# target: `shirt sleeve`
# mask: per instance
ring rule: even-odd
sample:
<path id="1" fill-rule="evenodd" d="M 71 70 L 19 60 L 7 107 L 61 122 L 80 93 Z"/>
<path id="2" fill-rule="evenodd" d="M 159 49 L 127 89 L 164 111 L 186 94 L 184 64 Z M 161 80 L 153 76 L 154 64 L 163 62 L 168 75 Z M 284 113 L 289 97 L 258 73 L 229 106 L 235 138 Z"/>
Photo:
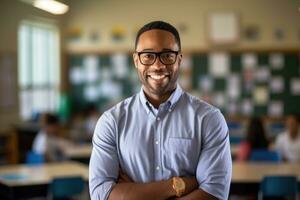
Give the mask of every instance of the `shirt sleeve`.
<path id="1" fill-rule="evenodd" d="M 223 116 L 218 109 L 205 116 L 203 120 L 201 132 L 202 136 L 202 148 L 197 168 L 196 175 L 199 184 L 199 188 L 222 200 L 228 199 L 230 185 L 231 181 L 232 169 L 232 162 L 230 149 L 229 136 L 228 128 L 225 120 Z"/>
<path id="2" fill-rule="evenodd" d="M 33 142 L 32 150 L 36 153 L 39 154 L 45 154 L 46 150 L 46 137 L 47 137 L 45 133 L 40 131 L 35 138 Z"/>
<path id="3" fill-rule="evenodd" d="M 119 166 L 115 135 L 116 135 L 116 130 L 113 118 L 107 114 L 105 112 L 100 118 L 97 123 L 94 133 L 93 138 L 93 147 L 91 156 L 90 160 L 89 171 L 89 181 L 90 195 L 92 200 L 107 200 L 111 191 L 117 180 L 119 172 Z"/>

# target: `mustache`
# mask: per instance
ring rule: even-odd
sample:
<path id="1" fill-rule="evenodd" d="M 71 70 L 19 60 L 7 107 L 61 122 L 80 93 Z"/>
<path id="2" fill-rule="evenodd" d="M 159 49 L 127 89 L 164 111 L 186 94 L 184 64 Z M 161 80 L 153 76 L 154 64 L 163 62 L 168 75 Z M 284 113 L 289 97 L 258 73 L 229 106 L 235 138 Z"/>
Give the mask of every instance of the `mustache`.
<path id="1" fill-rule="evenodd" d="M 170 74 L 168 70 L 155 70 L 147 72 L 147 75 L 169 75 Z"/>

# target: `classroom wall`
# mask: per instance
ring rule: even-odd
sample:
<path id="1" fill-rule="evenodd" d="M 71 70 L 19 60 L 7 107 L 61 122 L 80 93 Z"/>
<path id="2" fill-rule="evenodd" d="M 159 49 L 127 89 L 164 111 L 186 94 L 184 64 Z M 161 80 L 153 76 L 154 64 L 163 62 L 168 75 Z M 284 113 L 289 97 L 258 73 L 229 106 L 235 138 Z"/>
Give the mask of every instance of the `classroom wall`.
<path id="1" fill-rule="evenodd" d="M 12 102 L 10 105 L 4 108 L 0 106 L 0 131 L 8 129 L 12 124 L 16 124 L 20 120 L 19 117 L 18 98 L 17 65 L 18 39 L 18 26 L 21 20 L 45 21 L 53 23 L 57 23 L 59 25 L 62 18 L 61 16 L 57 17 L 40 10 L 28 4 L 26 4 L 18 0 L 0 0 L 0 51 L 0 57 L 8 57 L 12 58 L 12 68 L 11 72 L 13 72 L 12 77 L 13 83 L 12 90 L 13 88 Z M 1 91 L 0 95 L 4 94 Z M 4 98 L 2 96 L 0 98 Z"/>
<path id="2" fill-rule="evenodd" d="M 249 42 L 242 40 L 235 45 L 231 45 L 225 48 L 232 49 L 262 49 L 267 48 L 296 49 L 300 49 L 300 27 L 299 22 L 300 14 L 299 12 L 300 2 L 295 0 L 228 0 L 224 1 L 218 0 L 191 0 L 187 1 L 175 0 L 154 0 L 150 1 L 132 0 L 65 0 L 66 3 L 70 5 L 70 10 L 66 15 L 60 16 L 55 16 L 35 8 L 18 0 L 0 0 L 0 55 L 10 54 L 15 56 L 13 68 L 14 73 L 13 78 L 15 86 L 13 105 L 4 109 L 0 108 L 0 130 L 5 129 L 13 123 L 19 121 L 18 106 L 17 81 L 17 33 L 18 25 L 22 19 L 26 19 L 38 21 L 50 21 L 58 24 L 61 28 L 63 53 L 78 52 L 101 52 L 125 50 L 125 51 L 132 50 L 136 31 L 140 26 L 149 21 L 154 20 L 165 20 L 177 26 L 184 24 L 187 30 L 181 33 L 183 46 L 183 50 L 208 50 L 214 47 L 207 41 L 207 18 L 210 13 L 216 11 L 234 11 L 239 17 L 241 28 L 250 25 L 255 25 L 259 27 L 260 37 L 256 42 Z M 121 42 L 113 42 L 110 37 L 111 29 L 116 26 L 120 26 L 125 27 L 127 34 L 126 38 Z M 65 37 L 68 37 L 68 31 L 75 27 L 81 30 L 82 34 L 79 40 L 70 42 L 68 39 L 64 42 Z M 283 41 L 277 42 L 274 39 L 272 33 L 275 27 L 279 27 L 284 29 L 286 36 Z M 89 42 L 88 37 L 93 31 L 101 34 L 98 42 Z M 66 67 L 62 69 L 66 72 Z M 62 76 L 67 76 L 64 72 Z M 67 66 L 63 64 L 62 67 Z"/>
<path id="3" fill-rule="evenodd" d="M 167 0 L 163 1 L 159 0 L 146 1 L 136 0 L 91 0 L 87 1 L 77 0 L 70 1 L 71 6 L 71 10 L 66 16 L 65 32 L 71 29 L 78 28 L 82 31 L 82 37 L 77 41 L 67 42 L 66 48 L 68 52 L 85 51 L 104 51 L 127 50 L 132 50 L 136 30 L 142 25 L 152 20 L 164 20 L 173 24 L 178 27 L 183 24 L 186 26 L 186 31 L 181 33 L 183 49 L 188 50 L 203 50 L 212 49 L 212 46 L 207 39 L 207 20 L 210 13 L 222 11 L 231 11 L 237 14 L 240 21 L 241 30 L 250 25 L 254 25 L 258 27 L 260 33 L 260 37 L 256 42 L 241 40 L 236 44 L 225 47 L 232 49 L 245 49 L 300 48 L 300 27 L 299 23 L 300 15 L 299 9 L 300 5 L 300 1 L 290 0 L 228 0 L 224 1 L 218 0 L 191 0 L 187 1 L 177 0 Z M 115 26 L 124 26 L 127 32 L 127 37 L 121 42 L 112 42 L 110 35 L 111 29 Z M 277 28 L 283 29 L 286 35 L 285 39 L 279 42 L 274 39 L 273 32 Z M 92 42 L 87 39 L 93 30 L 100 33 L 100 38 L 99 42 Z"/>

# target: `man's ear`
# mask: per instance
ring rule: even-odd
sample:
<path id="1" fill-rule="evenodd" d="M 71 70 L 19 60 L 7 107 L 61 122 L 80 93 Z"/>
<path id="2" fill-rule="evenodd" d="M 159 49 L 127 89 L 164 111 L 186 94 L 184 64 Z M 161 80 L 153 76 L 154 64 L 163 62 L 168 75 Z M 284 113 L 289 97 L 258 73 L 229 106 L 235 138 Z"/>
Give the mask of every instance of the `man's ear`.
<path id="1" fill-rule="evenodd" d="M 138 66 L 138 57 L 137 53 L 133 53 L 133 59 L 135 66 L 136 69 Z"/>
<path id="2" fill-rule="evenodd" d="M 178 55 L 178 59 L 177 57 L 178 61 L 178 64 L 180 67 L 183 55 L 181 53 L 179 54 Z"/>

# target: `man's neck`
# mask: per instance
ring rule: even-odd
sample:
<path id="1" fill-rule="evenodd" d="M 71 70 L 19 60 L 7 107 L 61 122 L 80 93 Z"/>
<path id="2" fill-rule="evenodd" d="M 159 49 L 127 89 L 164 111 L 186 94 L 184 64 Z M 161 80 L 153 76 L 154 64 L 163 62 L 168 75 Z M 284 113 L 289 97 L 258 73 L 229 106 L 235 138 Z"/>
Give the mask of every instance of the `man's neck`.
<path id="1" fill-rule="evenodd" d="M 176 88 L 171 91 L 163 95 L 159 95 L 151 94 L 150 95 L 145 92 L 144 91 L 145 96 L 150 103 L 157 109 L 159 108 L 160 104 L 161 104 L 168 100 L 172 94 L 175 90 Z"/>

